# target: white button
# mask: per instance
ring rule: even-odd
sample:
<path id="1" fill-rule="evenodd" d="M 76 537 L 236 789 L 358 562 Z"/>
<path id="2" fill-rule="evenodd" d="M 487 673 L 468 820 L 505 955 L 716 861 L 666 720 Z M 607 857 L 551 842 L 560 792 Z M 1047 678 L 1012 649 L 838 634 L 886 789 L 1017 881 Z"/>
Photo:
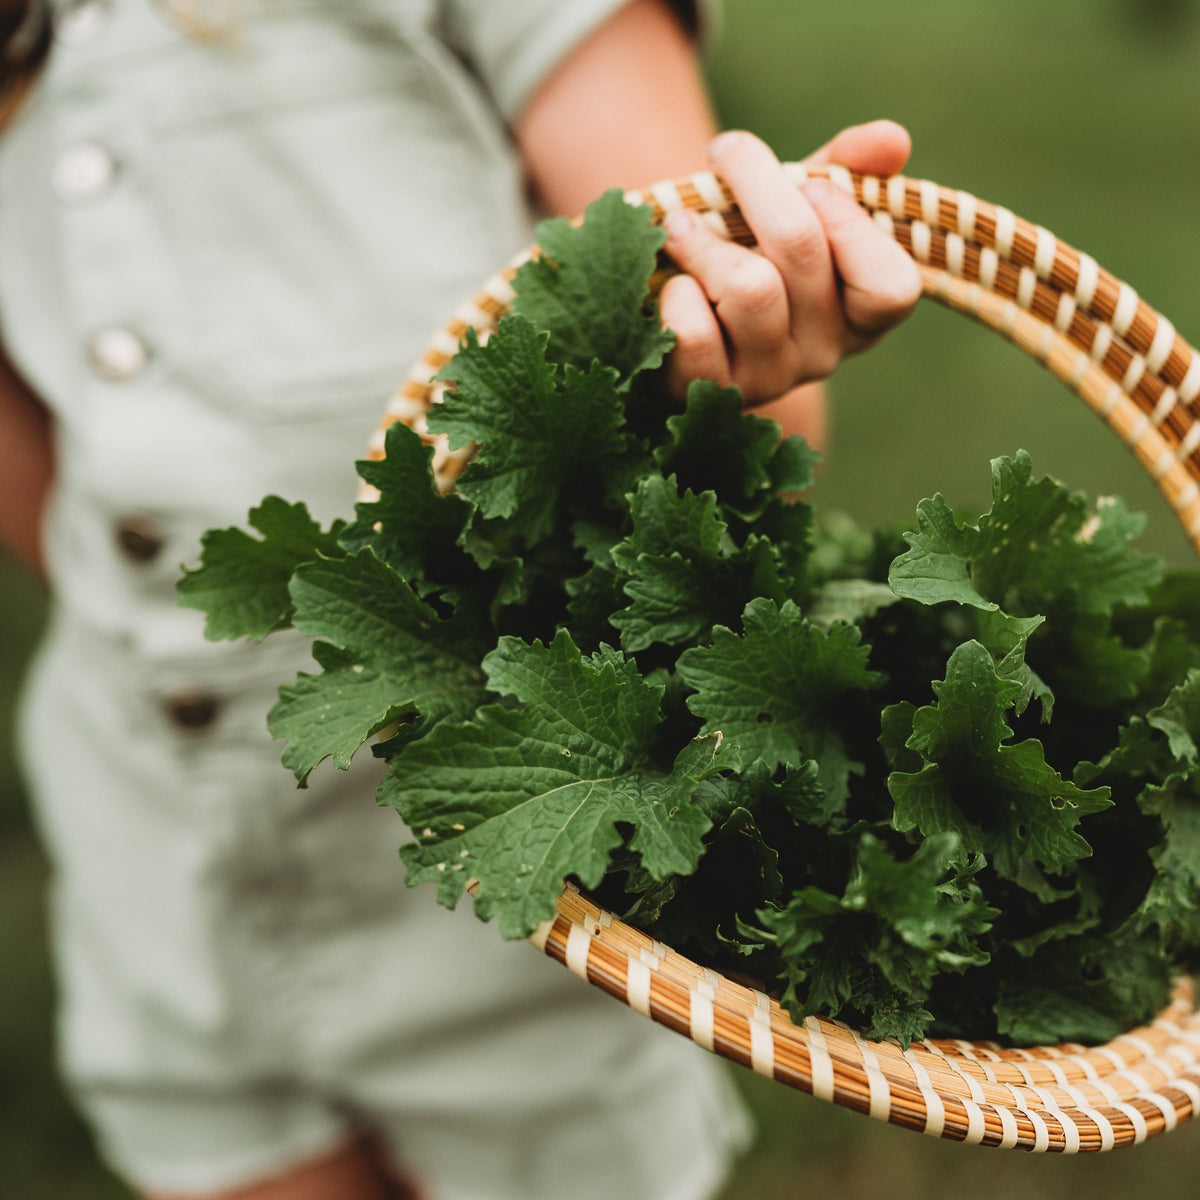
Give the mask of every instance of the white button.
<path id="1" fill-rule="evenodd" d="M 134 333 L 124 327 L 112 326 L 97 331 L 90 342 L 89 351 L 91 361 L 95 369 L 102 377 L 115 381 L 124 381 L 133 378 L 145 367 L 149 356 L 146 346 Z"/>
<path id="2" fill-rule="evenodd" d="M 83 141 L 69 146 L 60 153 L 52 172 L 52 186 L 59 199 L 67 203 L 82 203 L 98 198 L 109 188 L 116 174 L 116 163 L 111 153 L 97 142 Z"/>
<path id="3" fill-rule="evenodd" d="M 94 40 L 107 22 L 109 5 L 106 0 L 72 0 L 60 7 L 55 20 L 55 38 L 64 44 L 73 47 L 83 46 Z"/>

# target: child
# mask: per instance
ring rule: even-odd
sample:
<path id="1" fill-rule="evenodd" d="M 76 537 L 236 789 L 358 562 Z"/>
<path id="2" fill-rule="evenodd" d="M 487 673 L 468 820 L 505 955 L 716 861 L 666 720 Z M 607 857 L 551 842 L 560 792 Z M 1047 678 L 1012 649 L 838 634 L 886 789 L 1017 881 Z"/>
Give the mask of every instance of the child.
<path id="1" fill-rule="evenodd" d="M 0 533 L 55 589 L 51 626 L 34 671 L 20 732 L 40 828 L 52 857 L 63 1068 L 110 1161 L 144 1196 L 375 1200 L 396 1192 L 431 1197 L 705 1197 L 719 1186 L 745 1131 L 716 1061 L 469 918 L 437 909 L 430 889 L 405 890 L 395 856 L 400 826 L 373 802 L 376 763 L 316 773 L 307 790 L 295 790 L 263 725 L 276 688 L 308 661 L 303 640 L 280 636 L 259 647 L 205 643 L 199 614 L 174 605 L 174 581 L 206 528 L 236 524 L 269 491 L 304 501 L 323 522 L 350 509 L 355 461 L 385 399 L 438 323 L 531 236 L 533 209 L 575 213 L 609 185 L 640 185 L 700 168 L 714 128 L 694 56 L 692 10 L 657 0 L 160 0 L 67 0 L 54 6 L 52 43 L 38 23 L 42 5 L 11 3 L 7 97 L 41 68 L 0 143 Z M 680 335 L 669 373 L 673 387 L 701 375 L 742 387 L 790 427 L 818 428 L 819 398 L 792 386 L 821 377 L 908 312 L 920 289 L 913 263 L 842 194 L 818 184 L 797 192 L 764 145 L 745 133 L 713 142 L 712 164 L 736 192 L 764 253 L 728 246 L 695 220 L 672 221 L 668 249 L 684 271 L 662 294 L 663 317 Z M 898 171 L 908 154 L 904 131 L 883 122 L 844 132 L 817 156 L 876 174 Z"/>

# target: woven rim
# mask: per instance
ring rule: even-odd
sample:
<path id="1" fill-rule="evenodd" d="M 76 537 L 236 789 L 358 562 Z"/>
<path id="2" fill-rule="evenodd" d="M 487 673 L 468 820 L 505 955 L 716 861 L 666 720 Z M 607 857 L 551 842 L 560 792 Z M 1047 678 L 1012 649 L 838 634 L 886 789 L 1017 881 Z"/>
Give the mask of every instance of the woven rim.
<path id="1" fill-rule="evenodd" d="M 1157 1020 L 1097 1048 L 1073 1044 L 1010 1050 L 989 1042 L 926 1040 L 903 1051 L 896 1041 L 868 1041 L 843 1023 L 813 1016 L 797 1026 L 773 999 L 696 964 L 616 918 L 568 886 L 558 901 L 558 915 L 531 935 L 532 944 L 593 985 L 716 1054 L 817 1097 L 922 1133 L 970 1143 L 1064 1153 L 1105 1150 L 1158 1136 L 1200 1112 L 1200 1018 L 1191 981 L 1181 981 Z M 1200 425 L 1190 406 L 1200 393 L 1200 354 L 1129 286 L 1046 230 L 967 193 L 900 176 L 861 176 L 843 168 L 784 165 L 797 186 L 819 175 L 850 194 L 919 264 L 924 295 L 985 323 L 1041 363 L 1105 420 L 1150 475 L 1200 555 Z M 438 485 L 448 491 L 468 460 L 469 450 L 452 452 L 426 428 L 425 414 L 442 392 L 432 378 L 456 352 L 469 327 L 484 335 L 493 330 L 513 299 L 511 279 L 532 248 L 496 275 L 439 331 L 390 403 L 368 447 L 368 457 L 381 458 L 387 425 L 401 419 L 432 443 Z M 755 241 L 726 187 L 709 172 L 627 193 L 629 202 L 650 205 L 656 222 L 679 207 L 696 210 L 721 234 L 751 247 Z"/>

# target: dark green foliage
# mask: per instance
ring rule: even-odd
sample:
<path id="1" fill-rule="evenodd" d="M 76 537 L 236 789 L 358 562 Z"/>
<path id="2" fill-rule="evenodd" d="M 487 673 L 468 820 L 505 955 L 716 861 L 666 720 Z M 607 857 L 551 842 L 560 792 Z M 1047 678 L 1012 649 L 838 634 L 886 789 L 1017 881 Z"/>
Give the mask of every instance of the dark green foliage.
<path id="1" fill-rule="evenodd" d="M 262 542 L 234 529 L 208 535 L 204 566 L 180 585 L 186 602 L 207 609 L 212 636 L 254 636 L 290 623 L 314 638 L 321 672 L 284 687 L 270 722 L 300 780 L 326 756 L 343 768 L 368 738 L 389 764 L 379 798 L 399 810 L 416 838 L 403 852 L 410 882 L 433 881 L 447 906 L 471 890 L 476 912 L 516 939 L 550 916 L 564 880 L 574 879 L 683 952 L 760 977 L 796 1017 L 824 1011 L 905 1043 L 929 1030 L 1021 1040 L 1100 1039 L 1152 1014 L 1200 943 L 1200 590 L 1132 547 L 1142 523 L 1115 500 L 1096 507 L 1032 469 L 1026 454 L 992 463 L 992 509 L 970 523 L 938 495 L 920 504 L 915 530 L 867 535 L 842 521 L 816 526 L 805 493 L 817 456 L 771 422 L 743 412 L 737 393 L 700 381 L 682 402 L 663 393 L 656 369 L 671 344 L 645 294 L 662 235 L 614 192 L 592 207 L 581 229 L 556 221 L 542 228 L 543 256 L 520 270 L 514 311 L 485 344 L 472 336 L 442 374 L 455 385 L 429 423 L 476 453 L 451 497 L 438 493 L 422 441 L 400 427 L 389 432 L 386 461 L 360 468 L 379 493 L 349 526 L 321 532 L 301 509 L 272 498 L 250 516 Z"/>

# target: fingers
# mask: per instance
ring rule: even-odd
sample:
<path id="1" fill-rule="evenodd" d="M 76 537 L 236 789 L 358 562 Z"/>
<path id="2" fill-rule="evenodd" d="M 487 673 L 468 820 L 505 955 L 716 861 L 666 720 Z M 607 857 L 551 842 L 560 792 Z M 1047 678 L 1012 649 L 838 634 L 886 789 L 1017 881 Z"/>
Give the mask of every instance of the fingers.
<path id="1" fill-rule="evenodd" d="M 910 255 L 893 239 L 876 226 L 850 197 L 823 180 L 814 180 L 805 186 L 805 193 L 821 221 L 841 286 L 841 311 L 847 329 L 856 341 L 848 349 L 861 349 L 908 316 L 920 298 L 922 286 L 919 270 Z"/>
<path id="2" fill-rule="evenodd" d="M 799 383 L 828 376 L 843 356 L 863 348 L 909 313 L 921 294 L 920 276 L 914 262 L 853 200 L 824 180 L 813 180 L 798 190 L 770 149 L 751 134 L 736 131 L 720 135 L 710 149 L 714 168 L 731 189 L 758 245 L 754 252 L 720 237 L 695 214 L 678 211 L 667 216 L 667 252 L 686 274 L 669 281 L 660 301 L 664 322 L 676 331 L 678 342 L 668 369 L 674 388 L 681 391 L 690 379 L 703 377 L 738 386 L 749 404 L 765 402 Z M 838 161 L 854 170 L 892 174 L 908 160 L 909 135 L 893 122 L 879 121 L 843 131 L 807 160 L 816 165 Z"/>
<path id="3" fill-rule="evenodd" d="M 713 165 L 737 198 L 743 214 L 754 233 L 761 255 L 781 276 L 790 311 L 788 319 L 794 333 L 803 324 L 815 338 L 830 336 L 837 321 L 837 283 L 826 235 L 821 221 L 805 196 L 786 175 L 773 152 L 758 137 L 733 130 L 716 138 L 710 150 Z"/>
<path id="4" fill-rule="evenodd" d="M 808 165 L 825 165 L 836 163 L 863 174 L 890 175 L 901 171 L 907 162 L 911 149 L 911 137 L 903 127 L 889 120 L 879 120 L 849 127 L 836 135 L 833 139 L 804 160 Z"/>
<path id="5" fill-rule="evenodd" d="M 710 379 L 723 386 L 729 386 L 733 380 L 724 334 L 710 300 L 698 281 L 692 275 L 682 274 L 668 279 L 659 296 L 659 307 L 663 323 L 676 334 L 676 344 L 668 361 L 668 385 L 674 394 L 682 395 L 693 379 Z"/>
<path id="6" fill-rule="evenodd" d="M 664 321 L 675 330 L 679 342 L 672 365 L 676 372 L 692 370 L 703 362 L 718 372 L 709 376 L 722 383 L 736 383 L 750 402 L 768 398 L 788 382 L 787 375 L 794 370 L 792 310 L 783 275 L 772 261 L 722 238 L 692 213 L 673 213 L 668 220 L 668 251 L 686 274 L 687 285 L 677 281 L 661 303 Z M 813 213 L 810 219 L 823 243 L 819 222 Z M 683 329 L 672 321 L 686 322 Z"/>

